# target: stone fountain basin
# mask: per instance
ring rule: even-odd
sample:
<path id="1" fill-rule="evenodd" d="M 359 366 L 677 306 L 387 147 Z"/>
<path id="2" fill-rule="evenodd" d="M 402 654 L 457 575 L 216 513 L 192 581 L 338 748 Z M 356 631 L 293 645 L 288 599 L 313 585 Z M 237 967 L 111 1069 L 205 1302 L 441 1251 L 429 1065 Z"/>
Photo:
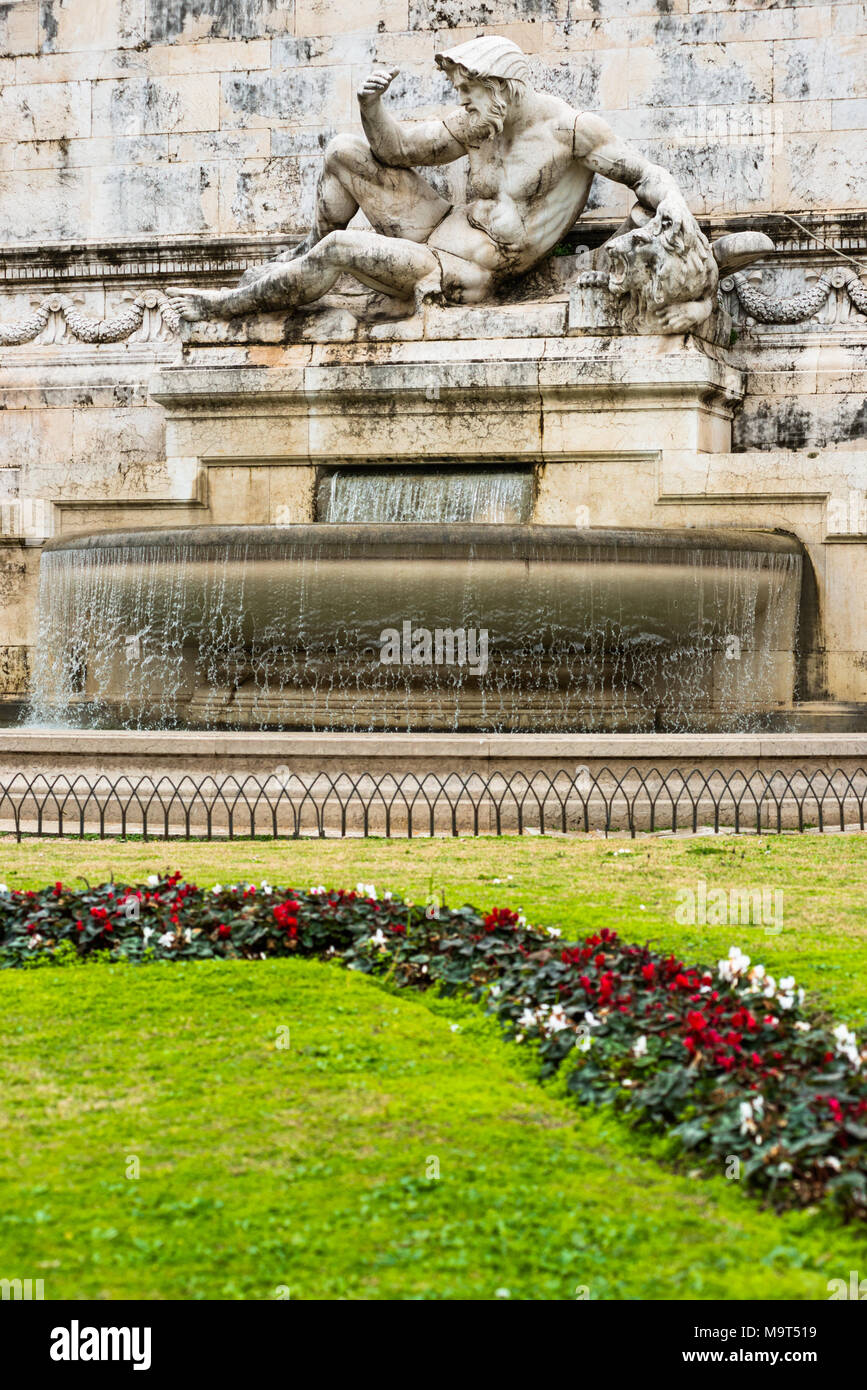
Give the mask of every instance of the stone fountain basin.
<path id="1" fill-rule="evenodd" d="M 802 549 L 795 537 L 769 532 L 726 529 L 579 529 L 560 526 L 400 523 L 170 528 L 97 534 L 49 541 L 44 550 L 45 578 L 54 572 L 80 603 L 90 583 L 109 595 L 116 633 L 159 632 L 168 621 L 194 635 L 213 610 L 235 610 L 243 641 L 266 639 L 320 647 L 345 639 L 376 642 L 386 627 L 487 627 L 491 648 L 534 642 L 541 651 L 555 642 L 579 642 L 610 628 L 612 643 L 688 641 L 696 635 L 736 633 L 747 646 L 767 615 L 773 612 L 777 647 L 792 648 L 797 619 Z"/>

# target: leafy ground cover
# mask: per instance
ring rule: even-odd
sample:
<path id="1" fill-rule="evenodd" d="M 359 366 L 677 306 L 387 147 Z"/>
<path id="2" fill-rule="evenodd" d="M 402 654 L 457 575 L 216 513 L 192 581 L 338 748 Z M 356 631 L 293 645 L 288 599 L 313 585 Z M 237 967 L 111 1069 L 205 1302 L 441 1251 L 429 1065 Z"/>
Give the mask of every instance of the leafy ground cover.
<path id="1" fill-rule="evenodd" d="M 44 1278 L 46 1298 L 399 1298 L 626 1299 L 826 1299 L 828 1282 L 864 1265 L 864 1234 L 810 1210 L 777 1214 L 760 1209 L 722 1176 L 698 1182 L 659 1165 L 652 1150 L 607 1112 L 573 1108 L 559 1080 L 540 1087 L 528 1054 L 502 1043 L 496 1024 L 473 1005 L 390 988 L 369 977 L 317 961 L 284 958 L 4 971 L 0 976 L 4 1039 L 0 1068 L 4 1137 L 0 1162 L 0 1256 L 4 1275 Z"/>
<path id="2" fill-rule="evenodd" d="M 203 889 L 175 874 L 162 878 L 152 873 L 144 885 L 103 884 L 72 891 L 60 881 L 42 890 L 10 890 L 0 883 L 0 968 L 72 965 L 95 958 L 145 964 L 153 960 L 258 959 L 296 954 L 338 959 L 351 970 L 380 975 L 398 985 L 467 996 L 496 1016 L 515 1043 L 533 1043 L 540 1055 L 542 1077 L 569 1065 L 568 1087 L 585 1103 L 607 1103 L 663 1133 L 713 1171 L 724 1163 L 782 1207 L 833 1198 L 849 1216 L 867 1216 L 867 1048 L 843 1022 L 835 1026 L 805 1009 L 805 992 L 790 975 L 778 980 L 734 945 L 715 968 L 621 940 L 610 928 L 570 943 L 557 928 L 531 927 L 519 913 L 501 906 L 484 915 L 474 908 L 414 904 L 360 882 L 355 889 L 275 887 L 265 881 Z"/>
<path id="3" fill-rule="evenodd" d="M 622 1117 L 570 1103 L 562 1077 L 540 1089 L 536 1063 L 499 1040 L 497 1027 L 473 1006 L 406 993 L 394 998 L 382 983 L 313 962 L 284 959 L 0 972 L 0 1010 L 5 1022 L 0 1081 L 6 1136 L 0 1230 L 3 1272 L 47 1277 L 46 1296 L 267 1297 L 288 1284 L 294 1297 L 490 1297 L 569 1298 L 588 1285 L 591 1298 L 826 1298 L 826 1283 L 864 1265 L 863 1229 L 841 1226 L 826 1208 L 776 1214 L 745 1200 L 740 1184 L 719 1177 L 698 1180 L 657 1163 L 666 1146 L 629 1131 Z M 144 879 L 155 868 L 178 865 L 205 887 L 243 878 L 314 884 L 371 880 L 422 901 L 433 887 L 454 905 L 470 900 L 486 910 L 507 900 L 571 938 L 605 927 L 690 960 L 717 960 L 735 942 L 779 977 L 792 973 L 818 1003 L 858 1029 L 867 1021 L 867 911 L 864 906 L 865 836 L 442 841 L 247 842 L 171 844 L 0 840 L 0 882 L 33 888 L 59 877 Z M 677 923 L 677 895 L 704 879 L 709 887 L 780 887 L 785 906 L 782 930 Z M 293 1024 L 291 1050 L 272 1055 L 274 1027 Z M 138 1182 L 125 1178 L 126 1155 L 146 1155 Z M 426 1178 L 427 1157 L 445 1154 L 441 1180 Z"/>
<path id="4" fill-rule="evenodd" d="M 779 977 L 793 974 L 814 998 L 858 1030 L 867 1024 L 867 835 L 729 836 L 610 838 L 532 838 L 389 841 L 379 839 L 281 842 L 255 841 L 178 843 L 56 840 L 0 841 L 0 880 L 12 887 L 35 888 L 58 878 L 71 883 L 81 874 L 94 884 L 109 878 L 143 881 L 152 871 L 182 867 L 188 878 L 204 886 L 247 879 L 300 884 L 353 884 L 362 880 L 422 902 L 433 887 L 453 906 L 469 901 L 486 910 L 504 901 L 526 912 L 533 923 L 561 928 L 565 937 L 577 937 L 607 927 L 634 941 L 649 940 L 689 960 L 717 960 L 735 943 Z M 780 932 L 768 933 L 762 927 L 677 923 L 678 894 L 704 880 L 709 888 L 768 888 L 784 892 Z"/>

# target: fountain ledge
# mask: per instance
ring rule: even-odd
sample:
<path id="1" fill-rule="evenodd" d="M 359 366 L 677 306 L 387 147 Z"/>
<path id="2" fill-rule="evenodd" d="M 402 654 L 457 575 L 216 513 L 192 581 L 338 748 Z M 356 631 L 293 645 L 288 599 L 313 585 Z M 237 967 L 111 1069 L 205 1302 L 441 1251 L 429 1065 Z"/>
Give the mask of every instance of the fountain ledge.
<path id="1" fill-rule="evenodd" d="M 32 730 L 0 730 L 0 779 L 19 773 L 104 775 L 114 779 L 129 775 L 206 777 L 211 774 L 268 776 L 284 772 L 337 774 L 369 772 L 374 774 L 502 772 L 506 774 L 609 769 L 615 770 L 703 772 L 831 770 L 831 766 L 848 773 L 867 767 L 867 733 L 655 734 L 578 734 L 324 733 Z"/>

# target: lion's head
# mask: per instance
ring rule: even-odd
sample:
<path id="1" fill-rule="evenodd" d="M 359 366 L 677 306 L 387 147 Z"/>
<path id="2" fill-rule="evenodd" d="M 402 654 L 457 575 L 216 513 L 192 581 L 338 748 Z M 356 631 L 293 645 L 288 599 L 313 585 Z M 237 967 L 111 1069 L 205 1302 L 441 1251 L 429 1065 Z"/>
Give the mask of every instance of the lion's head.
<path id="1" fill-rule="evenodd" d="M 665 212 L 659 211 L 644 224 L 611 240 L 604 247 L 609 292 L 625 300 L 623 307 L 624 325 L 645 332 L 670 332 L 672 306 L 697 304 L 714 298 L 718 282 L 718 268 L 709 243 L 691 216 L 676 226 Z"/>

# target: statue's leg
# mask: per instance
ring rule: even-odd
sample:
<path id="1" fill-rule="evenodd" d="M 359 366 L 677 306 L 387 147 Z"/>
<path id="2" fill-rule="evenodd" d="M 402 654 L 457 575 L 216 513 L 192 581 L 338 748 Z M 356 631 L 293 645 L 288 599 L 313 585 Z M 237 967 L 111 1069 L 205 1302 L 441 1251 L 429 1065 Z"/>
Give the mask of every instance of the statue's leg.
<path id="1" fill-rule="evenodd" d="M 173 307 L 184 319 L 229 318 L 253 312 L 294 308 L 313 302 L 327 292 L 342 274 L 347 273 L 374 290 L 400 298 L 412 298 L 426 284 L 433 288 L 439 284 L 440 268 L 437 258 L 426 246 L 403 238 L 386 237 L 374 232 L 340 231 L 331 233 L 304 255 L 291 261 L 270 263 L 267 271 L 256 280 L 229 290 L 183 292 L 171 299 Z"/>
<path id="2" fill-rule="evenodd" d="M 356 135 L 338 135 L 331 140 L 325 150 L 315 195 L 313 228 L 300 244 L 245 272 L 239 286 L 254 284 L 269 274 L 272 266 L 302 257 L 331 233 L 345 229 L 358 210 L 362 211 L 375 230 L 387 236 L 423 243 L 452 207 L 415 170 L 385 166 L 375 159 L 366 140 Z"/>

